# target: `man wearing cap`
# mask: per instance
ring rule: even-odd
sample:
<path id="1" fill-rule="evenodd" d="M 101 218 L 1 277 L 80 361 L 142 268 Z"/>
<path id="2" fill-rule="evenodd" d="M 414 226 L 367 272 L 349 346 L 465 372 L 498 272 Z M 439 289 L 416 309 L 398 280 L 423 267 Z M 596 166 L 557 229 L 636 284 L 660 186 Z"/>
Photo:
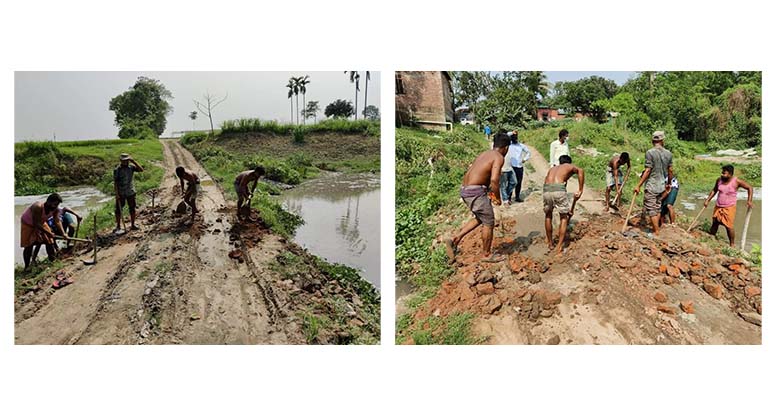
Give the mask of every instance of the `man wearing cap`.
<path id="1" fill-rule="evenodd" d="M 127 154 L 124 153 L 120 155 L 120 165 L 116 167 L 113 173 L 114 183 L 114 190 L 116 197 L 115 217 L 116 223 L 115 233 L 120 230 L 122 215 L 122 209 L 125 204 L 128 205 L 131 219 L 131 231 L 140 229 L 135 225 L 136 215 L 136 194 L 133 181 L 133 176 L 135 172 L 144 172 L 143 168 Z"/>
<path id="2" fill-rule="evenodd" d="M 662 131 L 655 131 L 652 136 L 652 141 L 653 147 L 646 152 L 645 159 L 645 170 L 639 182 L 633 191 L 635 195 L 639 194 L 640 188 L 645 182 L 644 201 L 644 211 L 649 218 L 655 235 L 659 230 L 659 219 L 661 211 L 661 195 L 665 192 L 670 193 L 673 176 L 672 161 L 672 153 L 664 148 L 664 143 L 665 133 Z"/>

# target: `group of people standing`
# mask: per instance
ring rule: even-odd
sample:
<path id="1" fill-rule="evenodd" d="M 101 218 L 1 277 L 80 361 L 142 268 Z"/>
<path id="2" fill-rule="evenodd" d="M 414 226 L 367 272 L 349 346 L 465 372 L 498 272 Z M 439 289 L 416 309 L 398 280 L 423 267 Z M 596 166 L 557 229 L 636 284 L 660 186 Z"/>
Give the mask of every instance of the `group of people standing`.
<path id="1" fill-rule="evenodd" d="M 26 269 L 36 261 L 41 246 L 45 246 L 49 261 L 55 260 L 59 254 L 59 248 L 56 243 L 57 238 L 68 242 L 74 235 L 83 218 L 73 210 L 60 206 L 64 199 L 57 193 L 52 193 L 43 201 L 36 201 L 26 208 L 21 217 L 20 245 L 23 249 L 23 261 Z M 124 153 L 119 156 L 119 164 L 113 171 L 113 186 L 115 198 L 115 233 L 120 232 L 123 219 L 123 208 L 127 206 L 130 216 L 130 231 L 140 230 L 136 223 L 137 213 L 136 191 L 134 181 L 134 174 L 144 172 L 144 168 L 128 154 Z M 259 166 L 253 169 L 239 173 L 236 177 L 234 184 L 238 199 L 237 216 L 242 219 L 242 208 L 250 201 L 258 181 L 266 172 L 263 167 Z M 179 178 L 183 202 L 190 207 L 192 222 L 199 211 L 196 202 L 197 197 L 201 191 L 201 183 L 197 174 L 181 166 L 175 168 L 175 175 Z"/>
<path id="2" fill-rule="evenodd" d="M 453 237 L 443 240 L 449 261 L 453 262 L 458 252 L 458 247 L 463 237 L 482 225 L 482 261 L 491 263 L 505 260 L 505 256 L 492 252 L 492 240 L 495 221 L 493 205 L 510 204 L 514 194 L 514 201 L 521 202 L 520 193 L 523 179 L 524 163 L 531 157 L 527 146 L 519 142 L 517 131 L 495 134 L 492 141 L 492 149 L 479 154 L 470 166 L 463 178 L 460 194 L 462 200 L 474 216 Z M 583 193 L 585 175 L 583 169 L 573 164 L 568 143 L 569 131 L 562 128 L 557 139 L 550 144 L 550 168 L 545 178 L 543 188 L 543 203 L 547 246 L 550 251 L 555 249 L 558 254 L 562 253 L 568 223 L 573 215 L 576 203 Z M 664 131 L 655 131 L 652 135 L 652 148 L 645 153 L 644 169 L 633 191 L 633 198 L 637 197 L 643 188 L 643 212 L 648 219 L 654 234 L 658 233 L 661 226 L 666 223 L 675 223 L 676 215 L 673 206 L 677 198 L 679 183 L 673 169 L 673 154 L 664 147 L 665 135 Z M 748 190 L 748 207 L 752 208 L 753 188 L 746 182 L 734 176 L 734 167 L 726 164 L 704 204 L 706 208 L 715 195 L 719 194 L 714 211 L 710 233 L 715 236 L 720 225 L 726 228 L 730 245 L 734 247 L 734 220 L 738 188 Z M 609 160 L 606 171 L 606 189 L 603 203 L 606 209 L 619 207 L 624 186 L 629 178 L 632 165 L 628 152 L 613 155 Z M 556 210 L 561 218 L 557 244 L 553 238 L 552 214 Z M 579 187 L 576 193 L 567 193 L 567 182 L 574 175 L 578 177 Z M 489 140 L 491 132 L 488 125 L 485 130 Z"/>

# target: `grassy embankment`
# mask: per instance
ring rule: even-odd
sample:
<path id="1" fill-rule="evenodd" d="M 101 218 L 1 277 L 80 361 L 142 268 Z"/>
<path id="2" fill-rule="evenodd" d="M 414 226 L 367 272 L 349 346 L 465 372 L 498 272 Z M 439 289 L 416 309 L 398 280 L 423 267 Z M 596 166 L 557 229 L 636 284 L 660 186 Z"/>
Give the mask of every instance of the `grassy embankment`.
<path id="1" fill-rule="evenodd" d="M 556 139 L 560 130 L 564 128 L 569 131 L 571 156 L 574 163 L 586 171 L 586 185 L 604 194 L 605 190 L 605 172 L 608 162 L 613 154 L 626 151 L 631 155 L 632 163 L 631 175 L 623 192 L 622 202 L 630 203 L 633 190 L 638 181 L 638 174 L 644 169 L 645 153 L 651 146 L 650 136 L 616 127 L 614 123 L 599 124 L 587 119 L 577 122 L 570 120 L 550 123 L 550 126 L 522 131 L 519 136 L 522 141 L 535 147 L 548 160 L 550 143 Z M 710 191 L 721 172 L 721 167 L 728 163 L 706 160 L 698 160 L 693 157 L 702 154 L 714 154 L 705 143 L 680 140 L 668 137 L 665 142 L 665 147 L 673 153 L 673 167 L 680 184 L 678 200 L 690 198 L 695 192 L 705 195 Z M 761 247 L 756 244 L 749 254 L 730 248 L 722 231 L 722 239 L 716 239 L 708 235 L 701 235 L 700 241 L 719 249 L 727 255 L 746 258 L 755 263 L 760 263 Z M 752 161 L 748 163 L 732 163 L 735 167 L 735 174 L 755 187 L 761 187 L 761 161 Z M 711 224 L 707 214 L 697 228 L 708 232 Z M 681 226 L 687 227 L 693 219 L 686 216 L 680 216 L 676 219 Z M 585 149 L 596 149 L 600 154 L 594 157 L 579 150 L 579 146 Z M 642 203 L 641 196 L 635 204 Z M 760 146 L 757 153 L 761 154 Z"/>
<path id="2" fill-rule="evenodd" d="M 587 184 L 602 193 L 605 189 L 605 173 L 608 162 L 614 153 L 628 152 L 632 160 L 632 171 L 623 193 L 623 201 L 629 201 L 637 181 L 637 176 L 644 168 L 645 153 L 651 146 L 650 136 L 616 127 L 613 123 L 599 124 L 589 120 L 577 122 L 570 120 L 566 122 L 556 122 L 554 127 L 545 127 L 520 132 L 520 139 L 536 148 L 548 160 L 550 143 L 557 139 L 559 131 L 563 128 L 569 130 L 571 156 L 574 163 L 585 170 Z M 696 155 L 712 153 L 704 143 L 679 140 L 673 137 L 667 137 L 664 146 L 673 153 L 673 162 L 674 172 L 678 177 L 680 185 L 679 199 L 695 192 L 708 193 L 720 175 L 721 167 L 726 163 L 693 159 Z M 735 164 L 735 174 L 756 187 L 761 187 L 761 161 L 745 164 Z M 594 148 L 602 154 L 593 157 L 578 150 L 579 146 L 588 149 Z"/>
<path id="3" fill-rule="evenodd" d="M 159 166 L 163 160 L 162 145 L 158 140 L 144 140 L 116 139 L 114 140 L 96 140 L 54 143 L 50 142 L 25 142 L 15 144 L 15 195 L 44 194 L 59 191 L 78 186 L 93 186 L 109 195 L 113 194 L 112 170 L 118 163 L 118 156 L 122 153 L 128 153 L 144 167 L 144 172 L 136 174 L 134 179 L 139 205 L 147 199 L 145 191 L 158 187 L 163 176 L 163 169 Z M 32 288 L 41 277 L 62 266 L 59 262 L 51 263 L 45 261 L 25 272 L 20 267 L 16 267 L 15 274 L 17 291 Z M 93 231 L 93 216 L 97 214 L 97 227 L 99 231 L 115 226 L 114 208 L 115 203 L 111 200 L 85 217 L 80 232 L 82 237 L 90 235 Z M 63 206 L 68 206 L 68 201 L 64 200 Z"/>
<path id="4" fill-rule="evenodd" d="M 411 283 L 417 289 L 407 303 L 409 312 L 397 317 L 397 343 L 403 343 L 410 339 L 417 344 L 469 344 L 479 342 L 471 333 L 472 314 L 458 314 L 446 318 L 432 317 L 423 322 L 414 322 L 413 311 L 434 295 L 445 278 L 453 273 L 453 268 L 449 266 L 442 246 L 433 247 L 434 238 L 458 226 L 463 219 L 467 218 L 465 207 L 459 202 L 459 190 L 460 182 L 468 166 L 479 153 L 487 149 L 487 144 L 482 135 L 471 128 L 458 128 L 452 132 L 433 132 L 415 129 L 399 128 L 396 132 L 396 273 L 400 279 Z M 430 158 L 434 158 L 433 167 L 427 162 Z"/>
<path id="5" fill-rule="evenodd" d="M 229 198 L 237 199 L 232 183 L 237 173 L 258 165 L 264 166 L 267 170 L 267 179 L 290 185 L 294 185 L 316 176 L 323 171 L 360 172 L 379 173 L 380 156 L 379 123 L 367 121 L 327 120 L 314 125 L 302 126 L 279 124 L 273 121 L 265 122 L 254 118 L 223 122 L 220 132 L 210 139 L 205 132 L 188 134 L 181 141 L 221 186 Z M 267 183 L 260 183 L 253 204 L 261 211 L 263 219 L 272 230 L 286 236 L 290 235 L 300 223 L 300 219 L 282 209 L 269 195 L 279 194 L 280 189 Z"/>
<path id="6" fill-rule="evenodd" d="M 303 126 L 286 125 L 254 119 L 243 119 L 224 122 L 220 131 L 212 139 L 204 132 L 188 134 L 181 141 L 220 185 L 229 199 L 236 200 L 236 194 L 232 184 L 236 174 L 257 165 L 265 166 L 268 179 L 290 185 L 296 185 L 325 171 L 378 173 L 380 160 L 379 123 L 366 121 L 328 120 L 313 125 Z M 286 275 L 297 273 L 310 274 L 312 268 L 354 289 L 365 304 L 367 326 L 379 328 L 380 299 L 377 290 L 353 268 L 339 264 L 331 264 L 316 256 L 300 256 L 287 253 L 276 269 Z M 252 205 L 260 211 L 263 221 L 274 231 L 289 238 L 301 223 L 301 218 L 284 210 L 270 195 L 279 195 L 280 189 L 276 186 L 261 182 L 257 189 Z M 327 319 L 311 310 L 300 315 L 308 342 L 312 342 L 320 331 L 333 330 L 344 325 L 345 312 L 337 313 L 337 319 Z M 358 330 L 356 343 L 372 344 L 379 341 L 367 332 Z M 342 305 L 341 310 L 346 312 L 346 306 Z"/>

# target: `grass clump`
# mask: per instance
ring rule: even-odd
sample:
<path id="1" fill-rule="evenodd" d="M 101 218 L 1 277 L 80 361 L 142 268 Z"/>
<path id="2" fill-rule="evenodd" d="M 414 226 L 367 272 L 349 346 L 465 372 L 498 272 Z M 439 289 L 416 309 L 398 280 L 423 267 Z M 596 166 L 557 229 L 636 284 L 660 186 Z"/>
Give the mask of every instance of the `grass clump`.
<path id="1" fill-rule="evenodd" d="M 410 334 L 400 336 L 397 342 L 401 343 L 405 343 L 410 340 L 417 345 L 471 345 L 483 343 L 483 339 L 473 335 L 472 326 L 474 315 L 471 313 L 458 313 L 443 317 L 438 317 L 432 316 L 414 325 L 415 329 L 412 332 L 409 326 L 411 319 L 404 316 L 400 318 L 397 324 L 397 330 L 405 331 L 410 330 Z"/>
<path id="2" fill-rule="evenodd" d="M 364 120 L 330 119 L 313 124 L 306 125 L 284 124 L 279 123 L 273 120 L 267 121 L 263 121 L 257 118 L 243 118 L 241 119 L 224 121 L 221 126 L 221 134 L 226 135 L 246 133 L 266 133 L 278 135 L 288 135 L 293 134 L 295 140 L 298 134 L 302 136 L 306 133 L 327 133 L 360 134 L 371 136 L 378 136 L 380 133 L 380 123 L 376 121 Z"/>

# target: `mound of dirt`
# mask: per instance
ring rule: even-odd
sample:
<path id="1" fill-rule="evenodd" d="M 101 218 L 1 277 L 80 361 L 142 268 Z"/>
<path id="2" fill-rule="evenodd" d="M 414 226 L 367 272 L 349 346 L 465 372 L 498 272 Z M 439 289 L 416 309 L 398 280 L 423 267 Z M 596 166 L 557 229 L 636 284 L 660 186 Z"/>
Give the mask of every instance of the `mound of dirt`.
<path id="1" fill-rule="evenodd" d="M 720 322 L 735 328 L 761 324 L 761 270 L 743 259 L 726 256 L 699 241 L 699 231 L 691 234 L 677 227 L 667 225 L 656 237 L 635 228 L 621 234 L 622 218 L 606 214 L 596 215 L 575 224 L 569 238 L 570 242 L 563 255 L 546 254 L 546 244 L 541 237 L 533 238 L 530 247 L 521 247 L 514 238 L 495 238 L 494 247 L 509 255 L 507 262 L 491 265 L 477 261 L 481 245 L 478 236 L 464 241 L 460 248 L 455 275 L 441 286 L 437 294 L 415 312 L 414 322 L 421 322 L 430 316 L 446 316 L 457 313 L 473 312 L 489 331 L 475 335 L 496 336 L 503 332 L 510 343 L 543 343 L 560 332 L 572 342 L 599 343 L 750 343 L 758 335 L 760 343 L 760 330 L 741 329 L 741 335 L 729 330 L 723 339 L 712 338 Z"/>
<path id="2" fill-rule="evenodd" d="M 292 137 L 261 133 L 246 133 L 244 134 L 234 134 L 220 137 L 216 143 L 228 150 L 237 153 L 244 154 L 255 153 L 273 156 L 282 155 L 288 155 L 301 152 L 322 161 L 338 161 L 351 159 L 355 157 L 380 155 L 380 141 L 378 137 L 350 134 L 320 133 L 308 133 L 305 137 L 304 143 L 300 144 L 295 143 Z"/>

